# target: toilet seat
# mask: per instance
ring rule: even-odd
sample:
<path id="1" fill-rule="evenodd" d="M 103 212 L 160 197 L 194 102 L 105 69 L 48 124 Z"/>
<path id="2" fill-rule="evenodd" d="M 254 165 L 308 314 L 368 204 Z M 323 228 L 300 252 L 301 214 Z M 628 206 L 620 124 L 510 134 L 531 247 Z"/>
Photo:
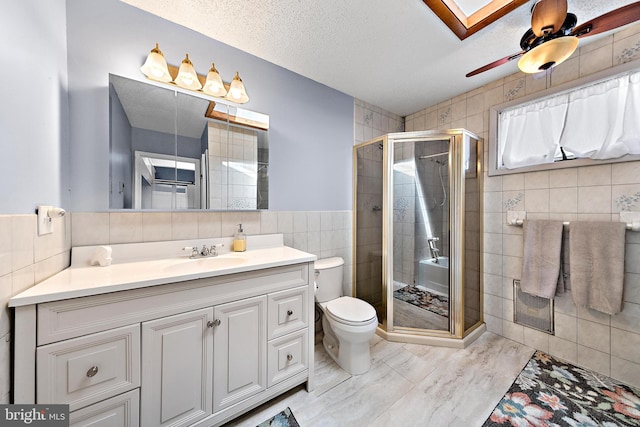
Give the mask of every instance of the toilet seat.
<path id="1" fill-rule="evenodd" d="M 371 323 L 371 321 L 377 318 L 375 309 L 367 302 L 351 297 L 345 296 L 327 302 L 325 306 L 325 313 L 334 320 L 340 323 L 353 326 L 357 326 Z"/>

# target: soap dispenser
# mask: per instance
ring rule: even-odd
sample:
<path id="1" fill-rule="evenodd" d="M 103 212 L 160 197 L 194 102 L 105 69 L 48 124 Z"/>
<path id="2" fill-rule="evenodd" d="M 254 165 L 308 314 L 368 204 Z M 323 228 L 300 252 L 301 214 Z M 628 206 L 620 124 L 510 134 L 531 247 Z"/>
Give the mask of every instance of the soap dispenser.
<path id="1" fill-rule="evenodd" d="M 236 234 L 234 235 L 233 246 L 233 251 L 238 252 L 242 252 L 246 251 L 246 236 L 243 231 L 242 224 L 238 224 L 238 230 Z"/>

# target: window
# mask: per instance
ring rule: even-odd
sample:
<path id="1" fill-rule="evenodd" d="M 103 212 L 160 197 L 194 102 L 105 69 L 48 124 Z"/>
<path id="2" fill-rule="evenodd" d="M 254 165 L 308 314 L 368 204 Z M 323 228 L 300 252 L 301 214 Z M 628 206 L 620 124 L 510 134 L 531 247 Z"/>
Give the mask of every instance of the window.
<path id="1" fill-rule="evenodd" d="M 490 150 L 490 165 L 489 176 L 510 173 L 640 159 L 640 72 L 637 62 L 624 65 L 595 76 L 572 83 L 571 87 L 562 87 L 547 91 L 541 96 L 536 93 L 536 99 L 529 98 L 495 107 L 491 111 Z"/>

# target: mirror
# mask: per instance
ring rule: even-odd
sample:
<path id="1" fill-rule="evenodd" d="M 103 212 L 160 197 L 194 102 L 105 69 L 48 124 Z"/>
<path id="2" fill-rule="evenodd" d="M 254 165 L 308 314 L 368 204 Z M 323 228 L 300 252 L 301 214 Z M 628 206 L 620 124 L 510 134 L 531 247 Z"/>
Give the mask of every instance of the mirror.
<path id="1" fill-rule="evenodd" d="M 187 209 L 242 210 L 268 209 L 268 137 L 269 116 L 224 104 L 194 93 L 188 93 L 180 89 L 167 88 L 110 74 L 110 203 L 110 209 L 178 210 Z"/>

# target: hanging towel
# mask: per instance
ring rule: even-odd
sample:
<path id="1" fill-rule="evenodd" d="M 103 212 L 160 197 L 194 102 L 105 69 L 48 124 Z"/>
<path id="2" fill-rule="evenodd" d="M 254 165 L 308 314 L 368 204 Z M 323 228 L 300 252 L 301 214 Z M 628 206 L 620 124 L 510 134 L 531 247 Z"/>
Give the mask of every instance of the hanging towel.
<path id="1" fill-rule="evenodd" d="M 569 227 L 563 227 L 562 241 L 561 245 L 560 264 L 560 270 L 559 274 L 557 287 L 556 291 L 556 295 L 559 295 L 571 290 L 570 265 L 569 235 Z"/>
<path id="2" fill-rule="evenodd" d="M 623 291 L 626 224 L 621 222 L 572 222 L 570 226 L 570 248 L 572 296 L 575 304 L 582 307 L 588 307 L 598 311 L 612 315 L 621 311 Z"/>
<path id="3" fill-rule="evenodd" d="M 561 258 L 560 260 L 563 228 L 563 221 L 547 220 L 526 220 L 523 225 L 524 237 L 524 244 L 523 263 L 521 283 L 521 290 L 529 294 L 549 299 L 554 298 L 559 278 Z"/>

